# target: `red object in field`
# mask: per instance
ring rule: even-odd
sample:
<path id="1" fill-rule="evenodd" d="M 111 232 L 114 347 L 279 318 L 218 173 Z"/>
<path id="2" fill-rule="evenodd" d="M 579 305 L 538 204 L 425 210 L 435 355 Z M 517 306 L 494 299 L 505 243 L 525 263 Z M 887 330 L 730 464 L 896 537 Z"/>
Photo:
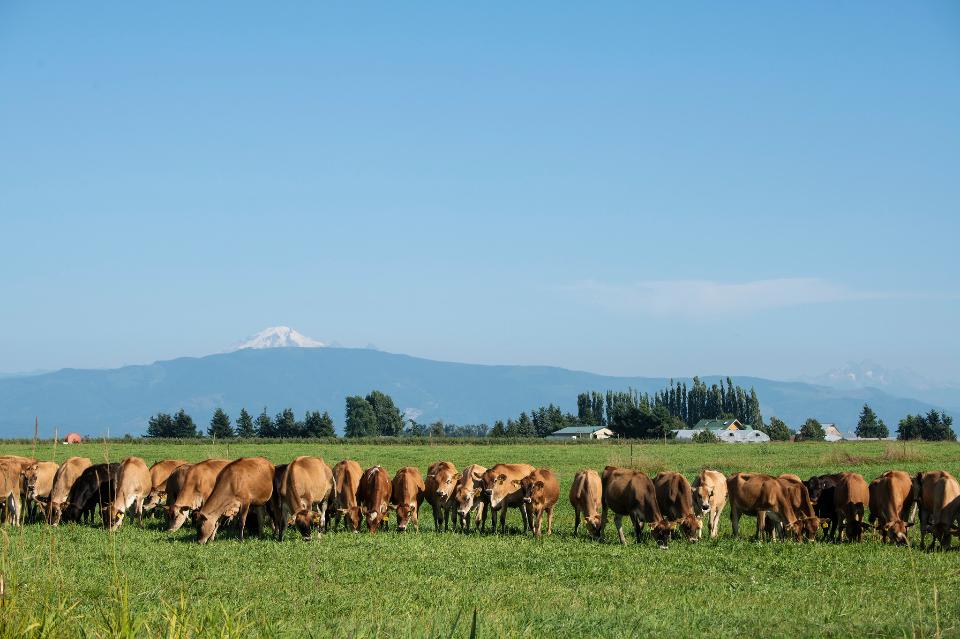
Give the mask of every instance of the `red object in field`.
<path id="1" fill-rule="evenodd" d="M 69 433 L 66 437 L 65 442 L 71 444 L 77 444 L 82 442 L 82 438 L 80 434 L 76 433 Z"/>

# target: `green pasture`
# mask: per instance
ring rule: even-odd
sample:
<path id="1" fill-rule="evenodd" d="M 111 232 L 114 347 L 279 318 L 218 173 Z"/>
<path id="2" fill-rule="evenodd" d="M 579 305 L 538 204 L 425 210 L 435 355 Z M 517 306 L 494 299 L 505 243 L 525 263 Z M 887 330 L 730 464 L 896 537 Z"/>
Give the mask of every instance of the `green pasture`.
<path id="1" fill-rule="evenodd" d="M 58 460 L 81 454 L 97 462 L 138 454 L 149 463 L 166 458 L 200 459 L 262 455 L 280 464 L 300 454 L 320 455 L 331 464 L 350 457 L 365 467 L 378 463 L 391 471 L 412 464 L 424 471 L 435 460 L 450 460 L 460 468 L 471 463 L 525 462 L 554 469 L 563 481 L 553 535 L 538 541 L 520 533 L 519 513 L 507 515 L 513 531 L 505 536 L 434 532 L 429 507 L 424 506 L 420 532 L 367 534 L 336 532 L 306 544 L 291 529 L 282 544 L 269 538 L 240 541 L 226 530 L 211 544 L 199 546 L 190 527 L 169 535 L 154 518 L 142 530 L 129 518 L 117 533 L 74 524 L 53 528 L 39 524 L 3 529 L 0 636 L 259 636 L 450 637 L 566 637 L 601 636 L 709 637 L 960 637 L 960 552 L 926 553 L 916 548 L 887 547 L 874 540 L 859 544 L 753 543 L 754 522 L 744 521 L 740 539 L 731 539 L 727 512 L 720 540 L 691 544 L 675 541 L 662 551 L 650 540 L 634 545 L 627 522 L 628 546 L 619 545 L 611 520 L 601 543 L 571 536 L 573 514 L 565 495 L 576 470 L 628 464 L 652 475 L 663 469 L 678 470 L 691 478 L 702 468 L 810 475 L 843 470 L 858 471 L 869 480 L 886 470 L 945 469 L 960 475 L 960 445 L 880 442 L 728 445 L 596 443 L 400 444 L 333 442 L 156 443 L 135 441 L 61 446 L 0 443 L 0 452 Z"/>

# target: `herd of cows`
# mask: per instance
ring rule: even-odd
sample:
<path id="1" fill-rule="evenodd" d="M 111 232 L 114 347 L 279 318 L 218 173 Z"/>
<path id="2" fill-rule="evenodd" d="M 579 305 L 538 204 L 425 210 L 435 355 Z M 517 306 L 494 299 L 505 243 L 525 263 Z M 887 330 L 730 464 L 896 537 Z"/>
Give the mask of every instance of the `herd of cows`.
<path id="1" fill-rule="evenodd" d="M 425 500 L 431 507 L 436 529 L 470 531 L 471 522 L 483 532 L 490 513 L 493 530 L 505 531 L 507 510 L 518 508 L 525 531 L 540 537 L 545 516 L 547 533 L 552 534 L 554 509 L 561 495 L 558 477 L 552 470 L 524 464 L 471 465 L 459 472 L 450 461 L 431 464 L 424 479 L 417 467 L 402 467 L 392 478 L 380 465 L 364 470 L 356 461 L 344 460 L 331 467 L 319 457 L 302 456 L 279 466 L 262 457 L 200 461 L 162 460 L 149 467 L 140 457 L 129 457 L 118 463 L 93 464 L 89 458 L 71 457 L 60 464 L 11 455 L 0 457 L 0 487 L 5 521 L 19 526 L 24 520 L 93 523 L 97 510 L 105 527 L 116 530 L 130 511 L 142 525 L 145 512 L 163 512 L 169 531 L 177 531 L 191 518 L 201 545 L 215 538 L 219 525 L 235 519 L 241 540 L 246 530 L 260 534 L 267 516 L 279 540 L 291 523 L 307 541 L 314 532 L 345 527 L 357 533 L 364 525 L 371 534 L 388 527 L 392 511 L 397 531 L 419 527 L 419 511 Z M 757 538 L 817 539 L 861 541 L 865 530 L 876 530 L 885 542 L 908 545 L 908 529 L 919 521 L 921 546 L 930 532 L 930 548 L 948 549 L 960 515 L 960 484 L 946 470 L 910 474 L 893 469 L 868 482 L 858 473 L 848 472 L 816 476 L 804 481 L 798 476 L 737 472 L 729 475 L 703 469 L 691 484 L 680 472 L 662 472 L 652 478 L 637 470 L 609 466 L 600 474 L 590 468 L 576 473 L 568 496 L 575 513 L 574 535 L 583 521 L 590 536 L 600 540 L 610 511 L 621 542 L 626 543 L 622 523 L 625 516 L 631 519 L 638 544 L 645 525 L 656 544 L 665 548 L 671 538 L 700 539 L 705 524 L 711 538 L 717 538 L 721 513 L 729 502 L 733 535 L 738 536 L 741 515 L 757 517 Z"/>

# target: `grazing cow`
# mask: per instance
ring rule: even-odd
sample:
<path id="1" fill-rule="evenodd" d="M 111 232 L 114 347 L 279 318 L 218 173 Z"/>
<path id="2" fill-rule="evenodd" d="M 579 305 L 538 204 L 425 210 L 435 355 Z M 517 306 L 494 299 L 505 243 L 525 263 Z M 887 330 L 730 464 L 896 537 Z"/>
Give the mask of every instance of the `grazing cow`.
<path id="1" fill-rule="evenodd" d="M 849 472 L 837 473 L 834 490 L 834 509 L 832 525 L 834 529 L 839 529 L 842 524 L 845 528 L 846 537 L 850 541 L 858 542 L 862 540 L 866 507 L 869 502 L 869 490 L 868 485 L 861 474 Z"/>
<path id="2" fill-rule="evenodd" d="M 84 521 L 91 522 L 93 518 L 95 508 L 99 505 L 102 524 L 106 527 L 109 523 L 109 515 L 108 511 L 110 503 L 114 500 L 120 467 L 120 463 L 101 463 L 89 467 L 83 471 L 71 488 L 62 516 L 65 521 L 79 522 L 82 517 Z"/>
<path id="3" fill-rule="evenodd" d="M 38 520 L 38 514 L 46 510 L 48 499 L 52 489 L 54 478 L 59 467 L 55 462 L 45 461 L 40 461 L 27 466 L 23 473 L 25 488 L 25 494 L 32 520 Z"/>
<path id="4" fill-rule="evenodd" d="M 923 546 L 926 532 L 932 533 L 932 539 L 927 550 L 932 550 L 939 544 L 941 551 L 950 549 L 954 521 L 960 510 L 960 483 L 948 472 L 940 470 L 918 473 L 915 480 L 919 487 L 919 514 L 921 541 Z"/>
<path id="5" fill-rule="evenodd" d="M 602 501 L 601 532 L 606 523 L 608 510 L 613 511 L 615 524 L 621 544 L 626 545 L 622 522 L 624 516 L 629 516 L 633 525 L 636 541 L 640 543 L 642 529 L 648 521 L 651 525 L 651 535 L 659 547 L 663 549 L 667 548 L 673 527 L 662 515 L 658 506 L 655 487 L 651 479 L 645 474 L 639 471 L 607 466 L 602 474 Z"/>
<path id="6" fill-rule="evenodd" d="M 288 464 L 275 465 L 273 479 L 273 493 L 266 507 L 267 513 L 271 520 L 275 540 L 282 540 L 289 522 L 286 516 L 282 495 L 282 490 L 283 480 Z"/>
<path id="7" fill-rule="evenodd" d="M 151 466 L 149 470 L 151 478 L 151 489 L 149 494 L 143 505 L 143 510 L 146 512 L 150 511 L 159 506 L 161 503 L 166 501 L 167 488 L 167 481 L 172 472 L 177 468 L 188 463 L 184 460 L 172 459 L 157 461 Z"/>
<path id="8" fill-rule="evenodd" d="M 672 522 L 678 522 L 683 533 L 689 542 L 696 542 L 700 538 L 702 522 L 695 514 L 693 504 L 693 493 L 690 483 L 682 474 L 670 471 L 658 473 L 653 480 L 656 491 L 657 502 L 662 516 Z"/>
<path id="9" fill-rule="evenodd" d="M 360 524 L 360 511 L 357 494 L 361 477 L 363 473 L 362 469 L 356 461 L 350 460 L 343 460 L 333 467 L 334 487 L 334 501 L 335 513 L 334 530 L 342 519 L 351 531 L 358 532 Z"/>
<path id="10" fill-rule="evenodd" d="M 133 507 L 138 519 L 138 523 L 142 528 L 143 522 L 143 503 L 152 489 L 151 473 L 143 459 L 139 457 L 131 456 L 121 461 L 115 497 L 109 509 L 109 524 L 112 529 L 116 529 L 121 526 L 126 511 Z"/>
<path id="11" fill-rule="evenodd" d="M 187 470 L 173 504 L 168 507 L 168 532 L 175 532 L 182 527 L 190 513 L 199 510 L 213 491 L 219 474 L 231 461 L 226 459 L 208 459 L 191 465 Z"/>
<path id="12" fill-rule="evenodd" d="M 388 472 L 378 465 L 366 470 L 361 478 L 357 492 L 357 500 L 365 516 L 368 530 L 371 534 L 375 534 L 382 524 L 385 531 L 388 527 L 389 513 L 389 505 L 392 487 Z"/>
<path id="13" fill-rule="evenodd" d="M 702 469 L 692 484 L 692 490 L 694 494 L 694 511 L 701 519 L 706 515 L 711 539 L 716 539 L 719 534 L 719 523 L 721 514 L 727 502 L 727 479 L 724 474 L 714 470 Z M 699 534 L 702 534 L 702 525 Z"/>
<path id="14" fill-rule="evenodd" d="M 55 474 L 47 505 L 47 522 L 56 527 L 61 520 L 63 510 L 67 504 L 72 487 L 83 472 L 92 465 L 91 459 L 87 458 L 74 456 L 66 459 L 60 466 Z"/>
<path id="15" fill-rule="evenodd" d="M 602 485 L 600 477 L 594 469 L 584 469 L 575 474 L 569 494 L 569 500 L 575 512 L 574 536 L 576 536 L 580 525 L 581 517 L 585 521 L 589 535 L 595 539 L 599 539 L 602 534 L 602 521 L 601 517 L 602 501 Z"/>
<path id="16" fill-rule="evenodd" d="M 776 530 L 791 529 L 798 541 L 804 539 L 815 539 L 819 524 L 805 485 L 797 478 L 774 477 L 758 473 L 735 473 L 728 478 L 727 485 L 731 509 L 731 521 L 734 537 L 739 534 L 739 519 L 742 514 L 757 516 L 757 539 L 762 538 L 767 531 L 767 517 L 773 525 L 772 534 L 776 537 Z"/>
<path id="17" fill-rule="evenodd" d="M 500 513 L 500 532 L 505 533 L 505 519 L 508 507 L 520 507 L 523 524 L 523 530 L 525 534 L 529 521 L 521 487 L 521 480 L 535 470 L 533 466 L 526 464 L 497 464 L 485 472 L 482 476 L 481 481 L 484 492 L 487 497 L 492 515 L 493 530 L 496 531 L 496 514 Z"/>
<path id="18" fill-rule="evenodd" d="M 397 529 L 400 533 L 405 531 L 409 521 L 412 521 L 416 531 L 419 532 L 418 514 L 419 508 L 424 499 L 425 484 L 419 470 L 414 467 L 405 467 L 398 470 L 392 481 L 391 506 L 396 510 Z"/>
<path id="19" fill-rule="evenodd" d="M 280 483 L 280 489 L 283 508 L 294 517 L 294 522 L 304 541 L 310 541 L 312 537 L 312 530 L 315 509 L 319 515 L 317 519 L 321 532 L 325 529 L 327 507 L 333 496 L 333 472 L 321 457 L 299 456 L 287 465 Z M 284 519 L 284 510 L 280 511 L 280 518 Z M 280 540 L 283 534 L 281 529 Z"/>
<path id="20" fill-rule="evenodd" d="M 469 532 L 470 524 L 470 513 L 476 511 L 475 524 L 483 530 L 485 526 L 487 513 L 485 497 L 481 487 L 482 475 L 486 472 L 486 468 L 477 464 L 473 464 L 464 469 L 454 489 L 453 499 L 457 513 L 457 517 L 460 529 Z"/>
<path id="21" fill-rule="evenodd" d="M 552 470 L 544 468 L 534 471 L 521 480 L 521 490 L 526 507 L 529 525 L 534 531 L 535 537 L 541 537 L 542 521 L 544 513 L 546 513 L 548 526 L 547 534 L 552 535 L 553 510 L 559 498 L 560 489 L 557 476 Z"/>
<path id="22" fill-rule="evenodd" d="M 838 531 L 839 523 L 835 505 L 836 499 L 836 487 L 840 473 L 811 476 L 805 483 L 810 497 L 814 504 L 816 515 L 823 520 L 830 521 L 823 538 L 833 540 Z"/>
<path id="23" fill-rule="evenodd" d="M 170 514 L 173 510 L 172 507 L 176 502 L 185 483 L 188 471 L 192 468 L 193 464 L 187 463 L 174 469 L 169 476 L 165 484 L 165 501 L 163 509 L 164 517 L 168 526 L 171 523 Z"/>
<path id="24" fill-rule="evenodd" d="M 425 481 L 425 498 L 432 508 L 435 525 L 435 530 L 440 531 L 442 522 L 443 530 L 448 530 L 451 511 L 455 505 L 452 496 L 459 477 L 456 468 L 451 462 L 439 461 L 430 465 Z M 456 526 L 456 519 L 453 525 Z"/>
<path id="25" fill-rule="evenodd" d="M 255 528 L 262 534 L 261 515 L 264 507 L 269 501 L 273 493 L 274 464 L 263 457 L 239 458 L 226 465 L 218 475 L 213 490 L 196 513 L 195 517 L 198 528 L 198 543 L 203 544 L 215 537 L 221 518 L 231 518 L 239 514 L 238 524 L 240 540 L 243 540 L 248 515 L 254 508 Z"/>
<path id="26" fill-rule="evenodd" d="M 919 486 L 915 486 L 913 480 L 907 473 L 895 470 L 884 473 L 872 481 L 869 486 L 869 523 L 881 532 L 883 541 L 904 545 L 909 544 L 908 529 L 914 522 L 909 522 L 911 511 L 918 498 Z"/>
<path id="27" fill-rule="evenodd" d="M 22 463 L 10 460 L 0 460 L 0 504 L 5 508 L 5 521 L 16 526 L 20 525 L 21 515 L 20 511 L 22 486 Z"/>

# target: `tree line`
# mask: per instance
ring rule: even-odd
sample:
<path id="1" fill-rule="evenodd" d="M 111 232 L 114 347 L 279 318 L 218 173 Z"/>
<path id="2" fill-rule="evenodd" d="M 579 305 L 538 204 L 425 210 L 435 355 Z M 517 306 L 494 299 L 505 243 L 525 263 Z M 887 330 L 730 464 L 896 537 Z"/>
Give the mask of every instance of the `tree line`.
<path id="1" fill-rule="evenodd" d="M 286 408 L 271 418 L 265 407 L 255 420 L 244 407 L 234 425 L 228 414 L 219 407 L 215 412 L 206 431 L 207 436 L 218 439 L 263 437 L 268 438 L 287 438 L 332 437 L 336 436 L 334 423 L 328 412 L 306 411 L 303 420 L 297 420 L 292 409 Z M 153 438 L 197 438 L 203 436 L 191 416 L 181 409 L 173 415 L 161 412 L 149 419 L 146 436 Z"/>

